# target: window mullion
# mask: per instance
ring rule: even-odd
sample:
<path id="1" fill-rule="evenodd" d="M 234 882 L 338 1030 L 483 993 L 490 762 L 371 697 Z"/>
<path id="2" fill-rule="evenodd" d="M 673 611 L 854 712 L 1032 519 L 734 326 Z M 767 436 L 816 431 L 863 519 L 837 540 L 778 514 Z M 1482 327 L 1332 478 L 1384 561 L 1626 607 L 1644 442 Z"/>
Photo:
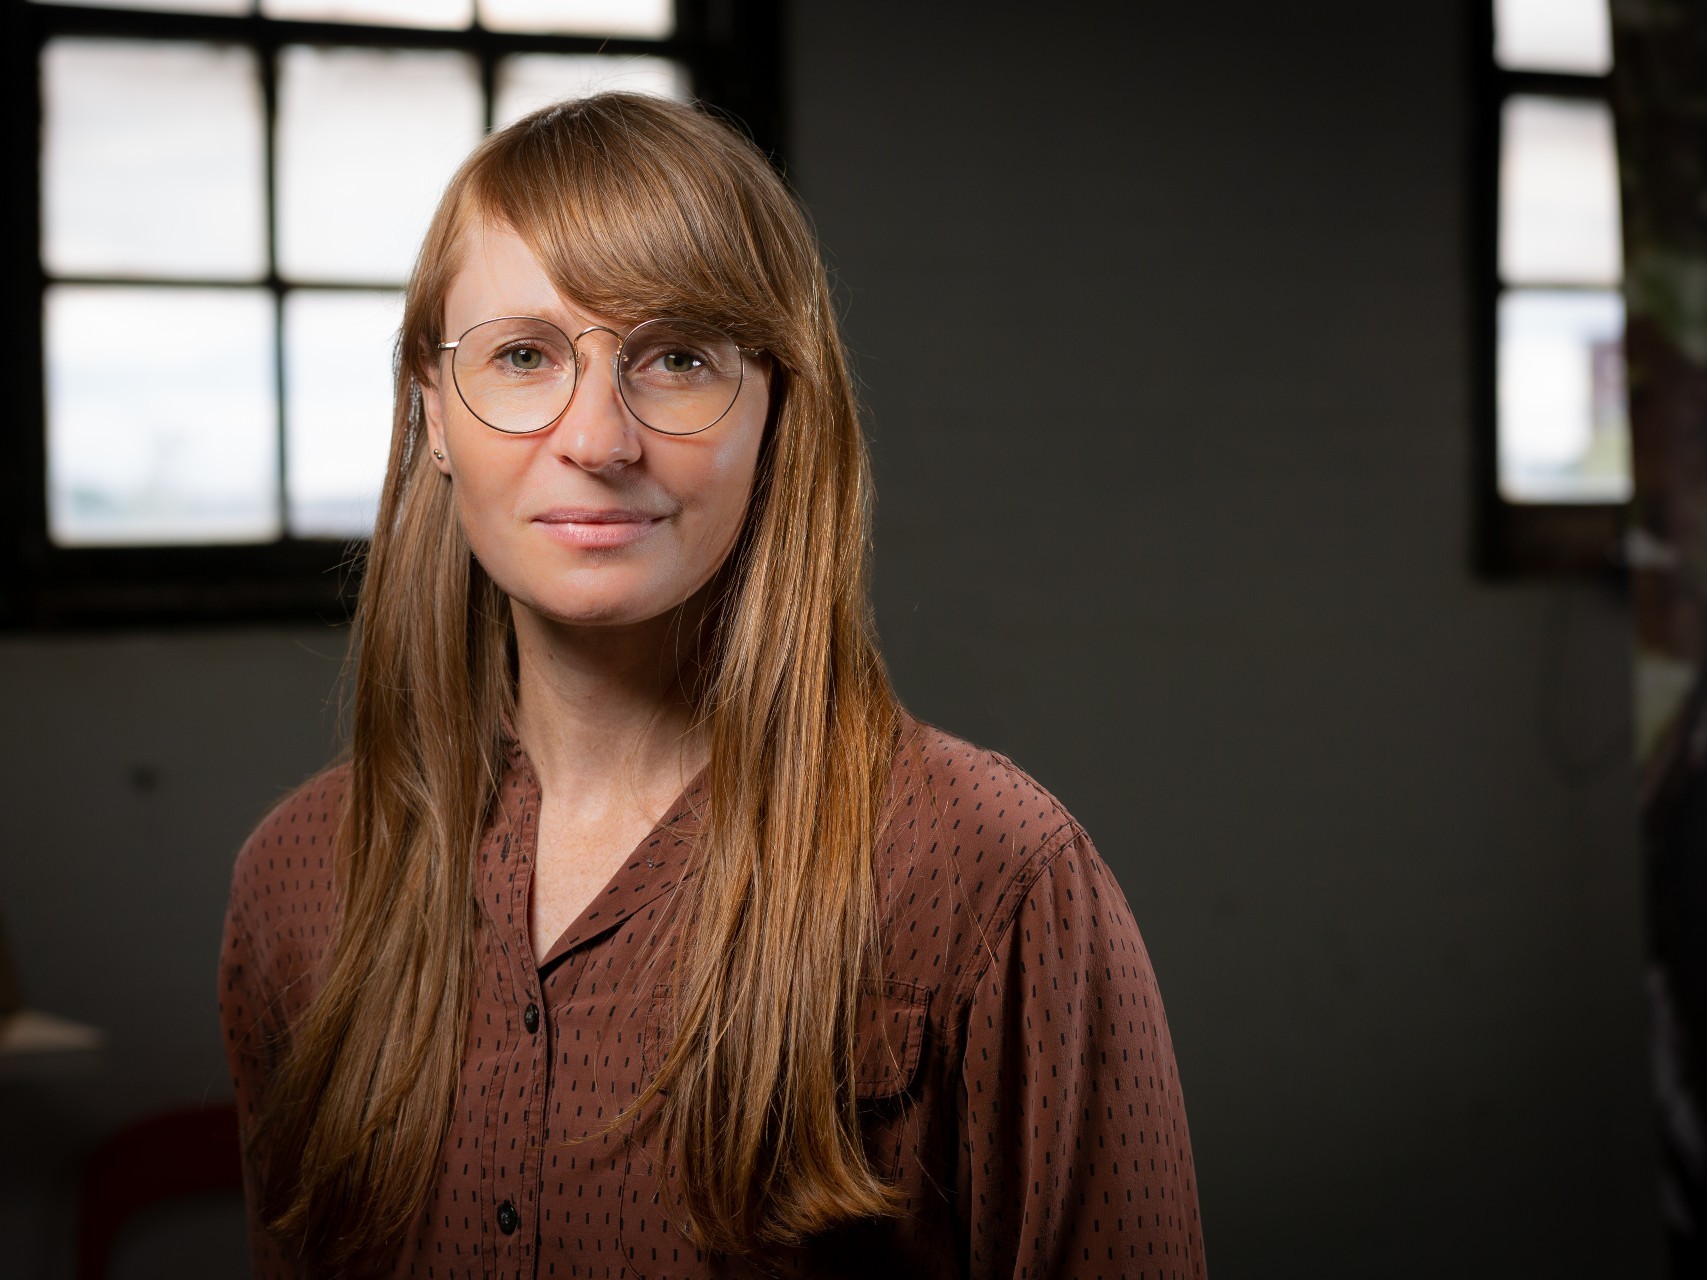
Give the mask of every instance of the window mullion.
<path id="1" fill-rule="evenodd" d="M 479 86 L 483 102 L 483 132 L 489 134 L 496 125 L 496 92 L 498 53 L 490 43 L 483 43 L 478 50 L 478 64 Z"/>
<path id="2" fill-rule="evenodd" d="M 276 40 L 258 40 L 255 49 L 262 98 L 264 198 L 267 263 L 266 279 L 271 298 L 274 323 L 274 420 L 277 475 L 275 489 L 281 540 L 289 538 L 288 439 L 286 428 L 286 394 L 284 308 L 283 303 L 284 287 L 278 263 L 278 165 L 277 161 L 278 49 Z"/>

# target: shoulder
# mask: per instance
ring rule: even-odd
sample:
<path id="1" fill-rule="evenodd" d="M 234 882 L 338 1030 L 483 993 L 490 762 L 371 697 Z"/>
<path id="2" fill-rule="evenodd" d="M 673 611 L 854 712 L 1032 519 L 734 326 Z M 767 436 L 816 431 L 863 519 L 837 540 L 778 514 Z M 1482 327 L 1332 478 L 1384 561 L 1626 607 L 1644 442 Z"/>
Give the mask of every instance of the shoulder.
<path id="1" fill-rule="evenodd" d="M 1006 756 L 964 741 L 938 728 L 909 718 L 904 723 L 891 774 L 887 822 L 877 852 L 876 866 L 887 934 L 889 976 L 942 988 L 951 999 L 971 988 L 1043 876 L 1104 879 L 1107 873 L 1085 833 L 1061 802 Z"/>
<path id="2" fill-rule="evenodd" d="M 995 869 L 1028 865 L 1063 838 L 1079 833 L 1076 822 L 1058 800 L 1009 758 L 956 737 L 941 729 L 909 718 L 905 721 L 891 773 L 891 829 L 894 834 L 929 832 L 933 843 L 972 857 L 978 866 L 993 858 L 988 874 L 1000 875 Z"/>
<path id="3" fill-rule="evenodd" d="M 227 935 L 240 935 L 255 964 L 283 985 L 311 972 L 328 944 L 336 914 L 336 884 L 333 849 L 348 787 L 348 765 L 338 765 L 315 775 L 281 800 L 262 818 L 239 851 L 233 870 L 226 925 Z"/>

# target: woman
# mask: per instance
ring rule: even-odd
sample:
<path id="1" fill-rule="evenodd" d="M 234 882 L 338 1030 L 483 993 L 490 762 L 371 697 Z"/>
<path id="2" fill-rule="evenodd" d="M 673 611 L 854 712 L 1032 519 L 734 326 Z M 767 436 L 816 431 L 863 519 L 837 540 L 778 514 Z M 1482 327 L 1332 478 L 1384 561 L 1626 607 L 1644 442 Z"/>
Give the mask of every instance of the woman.
<path id="1" fill-rule="evenodd" d="M 392 454 L 360 600 L 350 756 L 269 814 L 239 855 L 227 920 L 221 1012 L 246 1135 L 256 1275 L 1202 1275 L 1190 1145 L 1159 995 L 1125 899 L 1077 824 L 1010 762 L 910 720 L 897 706 L 874 645 L 864 581 L 869 483 L 853 397 L 814 240 L 784 187 L 752 145 L 700 112 L 651 98 L 612 94 L 539 112 L 483 142 L 452 181 L 426 238 L 404 309 Z"/>

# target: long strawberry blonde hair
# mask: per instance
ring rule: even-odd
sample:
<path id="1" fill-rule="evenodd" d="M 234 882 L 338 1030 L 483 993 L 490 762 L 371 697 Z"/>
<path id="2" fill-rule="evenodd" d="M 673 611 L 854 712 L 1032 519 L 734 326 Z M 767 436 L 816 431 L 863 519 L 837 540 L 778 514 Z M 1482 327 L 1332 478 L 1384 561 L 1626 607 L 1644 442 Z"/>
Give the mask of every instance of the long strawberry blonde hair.
<path id="1" fill-rule="evenodd" d="M 463 229 L 481 220 L 517 231 L 567 298 L 620 322 L 671 314 L 713 323 L 771 360 L 771 410 L 747 517 L 700 630 L 694 694 L 711 749 L 696 872 L 681 885 L 682 941 L 673 964 L 674 1042 L 643 1098 L 679 1172 L 691 1228 L 702 1246 L 735 1252 L 798 1240 L 837 1223 L 893 1211 L 893 1197 L 864 1156 L 854 1096 L 855 999 L 876 964 L 876 892 L 871 861 L 900 716 L 875 644 L 866 588 L 870 481 L 856 407 L 815 238 L 783 183 L 751 142 L 699 110 L 648 97 L 610 94 L 544 109 L 485 139 L 452 179 L 425 239 L 404 305 L 389 466 L 358 604 L 348 799 L 336 843 L 340 917 L 318 992 L 293 1030 L 254 1137 L 264 1221 L 319 1269 L 361 1273 L 392 1258 L 432 1188 L 457 1086 L 475 978 L 474 855 L 496 794 L 515 683 L 509 604 L 473 557 L 456 520 L 450 486 L 428 462 L 417 387 L 434 377 L 443 306 Z"/>

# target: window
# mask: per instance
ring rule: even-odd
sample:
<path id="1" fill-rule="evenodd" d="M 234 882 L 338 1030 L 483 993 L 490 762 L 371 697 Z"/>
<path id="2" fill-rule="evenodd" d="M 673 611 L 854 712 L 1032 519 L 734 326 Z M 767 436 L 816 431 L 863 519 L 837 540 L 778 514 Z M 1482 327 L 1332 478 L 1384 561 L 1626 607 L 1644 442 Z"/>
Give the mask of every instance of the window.
<path id="1" fill-rule="evenodd" d="M 1607 81 L 1613 61 L 1607 0 L 1493 0 L 1483 8 L 1491 25 L 1480 28 L 1487 89 L 1482 103 L 1484 218 L 1479 237 L 1484 257 L 1477 329 L 1482 365 L 1481 559 L 1495 573 L 1605 570 L 1617 564 L 1623 508 L 1630 496 L 1630 445 L 1624 381 L 1622 275 L 1618 172 Z"/>
<path id="2" fill-rule="evenodd" d="M 733 113 L 773 153 L 778 143 L 775 3 L 649 0 L 118 0 L 98 7 L 37 0 L 15 9 L 27 39 L 13 41 L 15 147 L 33 156 L 32 233 L 14 245 L 11 454 L 0 481 L 0 621 L 11 627 L 194 618 L 343 615 L 351 593 L 350 546 L 369 531 L 390 430 L 390 352 L 412 255 L 446 178 L 483 133 L 553 99 L 615 86 L 704 100 Z"/>

